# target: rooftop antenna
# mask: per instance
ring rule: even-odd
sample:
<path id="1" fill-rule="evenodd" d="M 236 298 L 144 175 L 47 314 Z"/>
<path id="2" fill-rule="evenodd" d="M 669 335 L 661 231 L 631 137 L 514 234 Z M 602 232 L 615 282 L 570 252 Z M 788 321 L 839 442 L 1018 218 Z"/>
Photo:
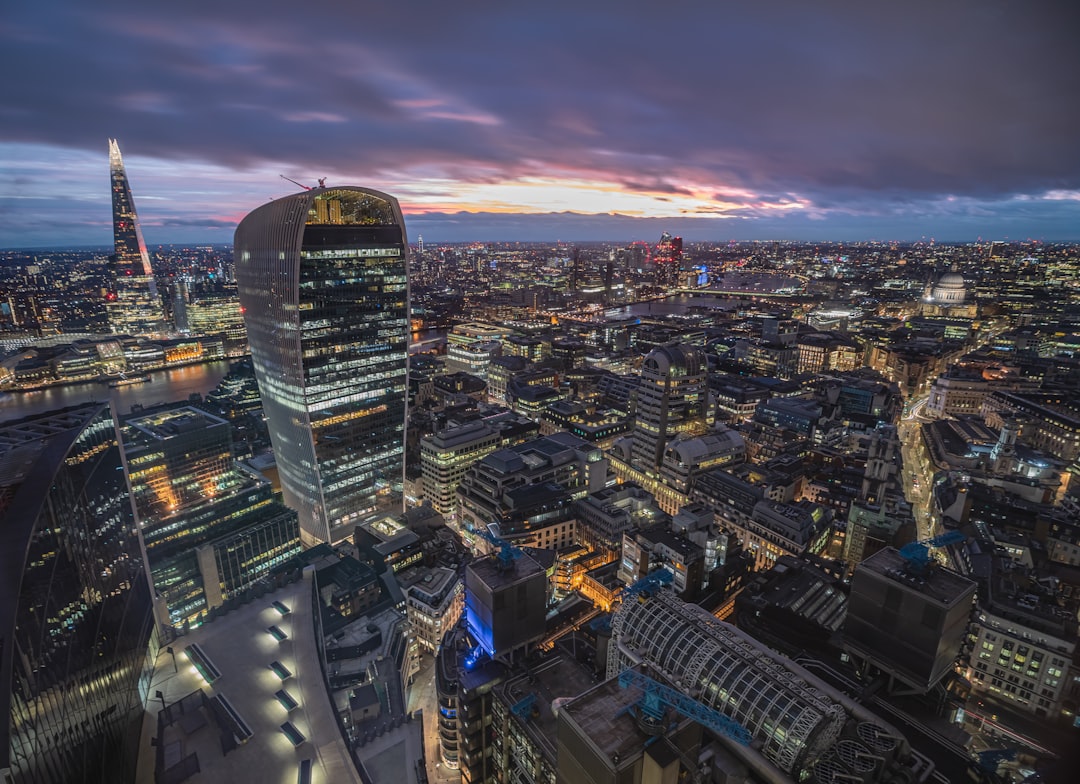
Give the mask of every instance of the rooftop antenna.
<path id="1" fill-rule="evenodd" d="M 301 183 L 295 180 L 290 178 L 283 175 L 278 175 L 283 179 L 292 183 L 306 190 L 311 190 L 312 188 Z"/>

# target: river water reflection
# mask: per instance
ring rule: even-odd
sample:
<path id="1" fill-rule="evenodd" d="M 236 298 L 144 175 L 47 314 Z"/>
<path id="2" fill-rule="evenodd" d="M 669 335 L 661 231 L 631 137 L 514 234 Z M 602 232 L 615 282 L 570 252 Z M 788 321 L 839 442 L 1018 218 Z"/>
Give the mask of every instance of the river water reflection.
<path id="1" fill-rule="evenodd" d="M 0 393 L 0 422 L 49 411 L 89 401 L 111 401 L 121 414 L 127 414 L 134 404 L 150 405 L 163 402 L 176 402 L 185 400 L 193 393 L 205 394 L 213 389 L 228 372 L 230 361 L 224 360 L 197 365 L 193 365 L 150 373 L 151 381 L 111 389 L 105 382 L 53 387 L 35 392 L 12 392 Z"/>

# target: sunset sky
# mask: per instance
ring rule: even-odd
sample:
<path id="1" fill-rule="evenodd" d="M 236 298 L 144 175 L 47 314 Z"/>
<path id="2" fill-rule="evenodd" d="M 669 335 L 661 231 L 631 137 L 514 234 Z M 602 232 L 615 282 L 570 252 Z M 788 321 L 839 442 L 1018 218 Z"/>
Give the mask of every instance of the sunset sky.
<path id="1" fill-rule="evenodd" d="M 472 240 L 655 240 L 663 230 L 697 239 L 1080 239 L 1080 14 L 1072 3 L 1037 0 L 778 0 L 503 2 L 204 0 L 181 2 L 39 0 L 6 6 L 0 25 L 0 247 L 111 245 L 107 139 L 118 138 L 148 244 L 230 242 L 237 221 L 261 202 L 296 191 L 280 174 L 314 186 L 316 180 L 382 189 L 400 198 L 411 236 L 428 242 Z"/>

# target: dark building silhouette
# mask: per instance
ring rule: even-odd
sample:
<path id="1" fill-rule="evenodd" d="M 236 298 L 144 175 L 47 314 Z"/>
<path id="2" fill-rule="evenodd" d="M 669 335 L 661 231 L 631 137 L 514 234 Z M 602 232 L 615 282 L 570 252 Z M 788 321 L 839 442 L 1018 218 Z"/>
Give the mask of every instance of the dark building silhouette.
<path id="1" fill-rule="evenodd" d="M 0 777 L 1 781 L 46 783 L 133 782 L 146 694 L 152 670 L 150 591 L 123 472 L 114 422 L 107 404 L 90 403 L 0 424 Z"/>

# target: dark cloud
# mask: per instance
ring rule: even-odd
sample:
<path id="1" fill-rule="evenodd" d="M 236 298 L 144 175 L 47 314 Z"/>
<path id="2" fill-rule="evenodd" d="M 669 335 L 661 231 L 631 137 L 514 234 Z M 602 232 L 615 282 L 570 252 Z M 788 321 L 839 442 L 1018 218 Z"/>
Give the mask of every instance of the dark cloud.
<path id="1" fill-rule="evenodd" d="M 194 219 L 168 218 L 155 225 L 158 225 L 169 228 L 189 228 L 215 230 L 219 230 L 226 229 L 231 232 L 235 230 L 236 226 L 235 221 L 208 219 Z"/>
<path id="2" fill-rule="evenodd" d="M 784 0 L 677 3 L 600 0 L 588 3 L 423 2 L 298 5 L 280 0 L 154 4 L 125 0 L 90 3 L 55 0 L 14 5 L 0 28 L 0 64 L 10 76 L 0 84 L 0 142 L 103 154 L 105 138 L 119 137 L 126 155 L 213 167 L 215 198 L 163 206 L 139 200 L 140 211 L 172 210 L 174 220 L 198 222 L 198 209 L 218 215 L 226 209 L 228 172 L 279 171 L 302 178 L 389 182 L 435 177 L 449 182 L 432 186 L 453 196 L 453 181 L 498 182 L 510 177 L 574 176 L 675 197 L 703 189 L 721 202 L 745 206 L 749 217 L 761 201 L 806 200 L 819 212 L 908 218 L 917 207 L 927 220 L 943 195 L 1008 203 L 1013 195 L 1079 189 L 1080 51 L 1073 39 L 1080 20 L 1074 4 L 997 0 L 912 1 L 903 3 Z M 1060 201 L 1051 212 L 1076 208 L 1077 201 Z M 19 172 L 19 177 L 48 177 L 48 172 Z M 228 209 L 241 213 L 242 192 Z"/>

